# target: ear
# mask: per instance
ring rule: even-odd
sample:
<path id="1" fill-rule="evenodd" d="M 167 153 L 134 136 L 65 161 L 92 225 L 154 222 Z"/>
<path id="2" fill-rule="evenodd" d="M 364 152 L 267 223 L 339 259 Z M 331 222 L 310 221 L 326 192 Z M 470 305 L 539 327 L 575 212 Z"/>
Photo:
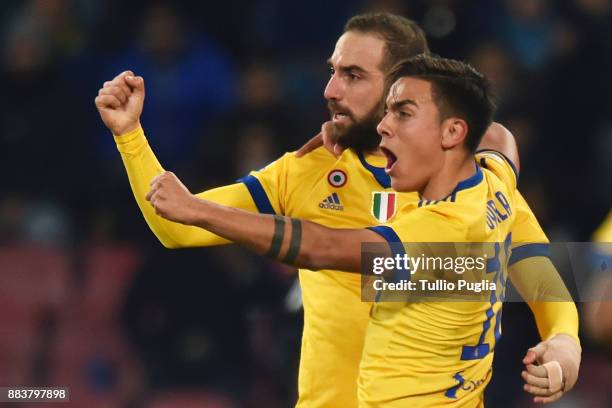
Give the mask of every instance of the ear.
<path id="1" fill-rule="evenodd" d="M 441 142 L 443 149 L 451 149 L 462 144 L 466 137 L 468 132 L 468 126 L 466 121 L 462 119 L 454 117 L 452 117 L 443 121 L 442 126 L 442 137 Z"/>

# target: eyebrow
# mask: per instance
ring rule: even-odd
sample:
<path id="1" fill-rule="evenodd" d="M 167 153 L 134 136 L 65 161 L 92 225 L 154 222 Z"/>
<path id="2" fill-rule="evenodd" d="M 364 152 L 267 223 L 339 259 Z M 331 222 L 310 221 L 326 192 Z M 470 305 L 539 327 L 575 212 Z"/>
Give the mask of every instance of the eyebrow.
<path id="1" fill-rule="evenodd" d="M 405 105 L 413 105 L 413 106 L 418 108 L 418 105 L 416 101 L 407 98 L 399 101 L 395 101 L 390 104 L 391 105 L 387 104 L 387 105 L 390 109 L 398 109 L 404 106 Z"/>
<path id="2" fill-rule="evenodd" d="M 367 73 L 367 71 L 363 68 L 355 64 L 351 64 L 353 65 L 343 66 L 338 66 L 337 70 L 346 71 L 350 71 L 363 73 Z M 327 60 L 327 64 L 331 67 L 333 67 L 333 65 L 331 58 Z"/>

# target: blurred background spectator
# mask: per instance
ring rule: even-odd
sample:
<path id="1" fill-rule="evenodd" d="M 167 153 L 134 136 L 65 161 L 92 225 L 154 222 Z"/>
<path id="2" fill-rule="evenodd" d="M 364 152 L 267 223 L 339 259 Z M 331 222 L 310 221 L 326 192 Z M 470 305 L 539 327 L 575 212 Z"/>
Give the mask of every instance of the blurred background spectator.
<path id="1" fill-rule="evenodd" d="M 285 2 L 280 0 L 172 1 L 12 0 L 0 6 L 1 36 L 0 164 L 3 176 L 0 212 L 0 385 L 70 385 L 73 407 L 288 407 L 294 402 L 301 327 L 301 313 L 291 270 L 232 247 L 169 251 L 159 245 L 140 216 L 111 137 L 99 119 L 92 101 L 103 81 L 128 68 L 144 76 L 148 90 L 142 122 L 161 162 L 176 172 L 194 192 L 230 182 L 292 150 L 316 133 L 328 115 L 322 95 L 327 77 L 326 62 L 348 16 L 368 10 L 389 10 L 417 20 L 426 30 L 434 53 L 468 60 L 490 77 L 500 97 L 499 121 L 510 127 L 520 144 L 522 168 L 520 187 L 552 241 L 587 241 L 612 204 L 612 86 L 612 0 L 471 0 L 402 1 L 398 0 Z M 521 392 L 520 361 L 526 349 L 538 340 L 529 310 L 522 304 L 508 304 L 504 310 L 504 334 L 487 397 L 496 408 L 529 406 L 529 398 Z M 612 367 L 605 351 L 585 340 L 584 362 L 578 387 L 558 407 L 611 407 Z"/>

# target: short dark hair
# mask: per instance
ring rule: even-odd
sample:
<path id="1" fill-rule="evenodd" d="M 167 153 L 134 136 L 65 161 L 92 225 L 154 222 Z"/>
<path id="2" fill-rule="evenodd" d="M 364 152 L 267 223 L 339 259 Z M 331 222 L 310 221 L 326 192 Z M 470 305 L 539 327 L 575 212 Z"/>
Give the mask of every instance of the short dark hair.
<path id="1" fill-rule="evenodd" d="M 423 54 L 401 62 L 392 69 L 389 78 L 389 85 L 404 77 L 413 77 L 422 79 L 432 83 L 432 96 L 440 113 L 440 121 L 455 116 L 464 119 L 468 125 L 468 132 L 466 136 L 465 145 L 471 152 L 475 151 L 483 136 L 492 121 L 496 108 L 495 98 L 490 83 L 486 77 L 470 65 L 461 61 L 443 58 L 436 56 Z"/>
<path id="2" fill-rule="evenodd" d="M 421 28 L 414 21 L 401 16 L 385 12 L 379 12 L 377 13 L 368 13 L 356 15 L 349 19 L 345 25 L 344 32 L 353 31 L 364 33 L 372 33 L 381 37 L 386 42 L 385 51 L 385 56 L 382 62 L 381 70 L 387 71 L 401 61 L 419 54 L 428 53 L 429 49 L 425 34 Z"/>

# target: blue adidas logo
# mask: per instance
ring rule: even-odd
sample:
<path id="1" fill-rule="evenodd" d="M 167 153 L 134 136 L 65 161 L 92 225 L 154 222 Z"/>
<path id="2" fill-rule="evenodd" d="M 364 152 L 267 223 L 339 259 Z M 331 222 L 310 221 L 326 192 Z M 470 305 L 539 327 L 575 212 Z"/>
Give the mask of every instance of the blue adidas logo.
<path id="1" fill-rule="evenodd" d="M 345 210 L 343 206 L 340 202 L 339 195 L 338 197 L 337 193 L 333 193 L 319 203 L 320 208 L 336 210 L 341 211 Z"/>

